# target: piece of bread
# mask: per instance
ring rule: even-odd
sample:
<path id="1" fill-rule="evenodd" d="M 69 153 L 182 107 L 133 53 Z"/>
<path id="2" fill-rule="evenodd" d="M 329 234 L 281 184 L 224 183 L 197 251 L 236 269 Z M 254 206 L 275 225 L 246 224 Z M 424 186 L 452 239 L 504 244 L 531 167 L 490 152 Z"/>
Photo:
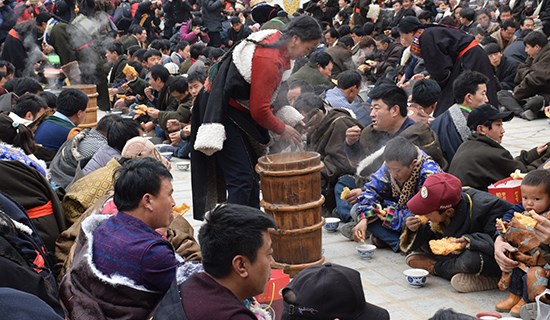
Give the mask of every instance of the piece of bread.
<path id="1" fill-rule="evenodd" d="M 387 215 L 387 211 L 381 208 L 383 207 L 379 204 L 376 204 L 377 209 L 379 210 L 379 214 L 384 217 Z"/>
<path id="2" fill-rule="evenodd" d="M 522 173 L 521 172 L 519 169 L 517 169 L 512 173 L 511 172 L 510 177 L 515 180 L 519 179 L 523 179 L 524 178 L 526 174 Z"/>
<path id="3" fill-rule="evenodd" d="M 536 225 L 537 223 L 538 222 L 531 217 L 517 212 L 514 212 L 514 218 L 521 224 L 527 227 L 529 227 L 534 228 Z M 529 213 L 532 215 L 537 215 L 532 209 L 532 212 Z"/>
<path id="4" fill-rule="evenodd" d="M 420 221 L 421 224 L 424 225 L 428 223 L 429 221 L 429 220 L 426 216 L 422 215 L 418 216 L 420 215 L 416 215 L 416 216 Z"/>
<path id="5" fill-rule="evenodd" d="M 137 105 L 134 109 L 134 113 L 140 115 L 146 115 L 147 113 L 148 107 L 146 105 L 140 104 L 142 105 Z"/>
<path id="6" fill-rule="evenodd" d="M 181 215 L 185 214 L 190 208 L 186 203 L 182 203 L 181 205 L 177 206 L 175 206 L 172 210 L 173 212 L 178 214 Z"/>
<path id="7" fill-rule="evenodd" d="M 341 201 L 342 200 L 345 200 L 347 196 L 351 191 L 349 188 L 350 187 L 344 187 L 340 196 Z"/>
<path id="8" fill-rule="evenodd" d="M 507 232 L 506 226 L 505 225 L 501 218 L 497 218 L 496 221 L 497 224 L 501 225 L 502 229 L 502 232 L 500 233 L 504 233 L 503 234 Z"/>
<path id="9" fill-rule="evenodd" d="M 429 241 L 429 245 L 432 251 L 435 255 L 447 255 L 457 251 L 460 251 L 462 249 L 462 245 L 459 243 L 455 242 L 457 239 L 453 237 L 446 237 L 448 238 L 444 238 L 437 240 L 431 240 Z"/>

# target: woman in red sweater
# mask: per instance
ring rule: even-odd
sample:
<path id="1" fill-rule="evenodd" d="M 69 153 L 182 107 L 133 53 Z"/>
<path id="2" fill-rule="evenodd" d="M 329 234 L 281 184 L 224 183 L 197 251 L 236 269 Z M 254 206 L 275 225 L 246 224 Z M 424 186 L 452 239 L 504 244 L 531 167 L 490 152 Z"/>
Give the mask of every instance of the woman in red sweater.
<path id="1" fill-rule="evenodd" d="M 290 21 L 282 32 L 275 30 L 263 30 L 252 34 L 240 43 L 221 61 L 208 91 L 199 100 L 197 104 L 199 112 L 193 112 L 195 126 L 198 130 L 195 141 L 195 150 L 203 152 L 194 158 L 193 169 L 201 171 L 195 164 L 206 167 L 204 160 L 214 158 L 224 178 L 228 193 L 228 202 L 255 207 L 259 207 L 259 179 L 254 170 L 258 158 L 263 155 L 270 140 L 269 131 L 279 135 L 284 139 L 297 144 L 301 143 L 301 136 L 296 130 L 275 117 L 271 108 L 271 103 L 282 79 L 283 73 L 291 67 L 291 60 L 307 55 L 317 47 L 322 36 L 321 28 L 314 18 L 307 16 L 301 16 Z M 195 184 L 197 179 L 193 179 L 194 195 L 201 187 Z M 198 211 L 194 218 L 202 218 L 200 208 L 193 208 Z M 197 176 L 204 183 L 203 178 L 208 178 L 208 172 L 206 176 L 201 173 Z M 207 192 L 200 192 L 200 197 L 204 199 Z"/>

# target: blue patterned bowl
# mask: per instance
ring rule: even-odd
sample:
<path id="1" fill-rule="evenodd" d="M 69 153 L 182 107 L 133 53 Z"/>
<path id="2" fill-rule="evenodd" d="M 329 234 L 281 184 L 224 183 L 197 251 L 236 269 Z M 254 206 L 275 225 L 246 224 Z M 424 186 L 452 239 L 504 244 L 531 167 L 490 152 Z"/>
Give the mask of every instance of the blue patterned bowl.
<path id="1" fill-rule="evenodd" d="M 326 230 L 330 232 L 334 232 L 336 231 L 341 220 L 339 218 L 333 217 L 327 217 L 329 218 L 325 218 L 325 224 L 324 226 Z"/>
<path id="2" fill-rule="evenodd" d="M 409 285 L 413 286 L 414 287 L 420 287 L 424 286 L 426 282 L 427 276 L 430 273 L 426 270 L 422 269 L 408 269 L 403 272 Z"/>
<path id="3" fill-rule="evenodd" d="M 357 253 L 358 252 L 361 256 L 361 257 L 365 259 L 372 258 L 377 247 L 375 245 L 369 244 L 361 244 L 363 245 L 356 246 Z"/>

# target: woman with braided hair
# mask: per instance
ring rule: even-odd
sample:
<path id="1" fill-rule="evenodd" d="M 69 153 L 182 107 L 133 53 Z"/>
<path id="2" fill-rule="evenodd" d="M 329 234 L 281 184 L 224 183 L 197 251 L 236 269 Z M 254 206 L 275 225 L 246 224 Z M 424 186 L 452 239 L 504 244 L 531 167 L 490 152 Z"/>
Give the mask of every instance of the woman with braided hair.
<path id="1" fill-rule="evenodd" d="M 207 160 L 216 161 L 223 176 L 228 193 L 228 202 L 259 208 L 259 179 L 254 170 L 257 160 L 262 154 L 270 140 L 268 132 L 272 131 L 286 140 L 298 144 L 302 143 L 300 134 L 291 126 L 284 123 L 275 116 L 271 108 L 271 103 L 282 79 L 283 73 L 291 67 L 290 61 L 309 54 L 318 44 L 322 36 L 321 28 L 314 18 L 307 16 L 301 16 L 290 21 L 282 32 L 275 30 L 264 30 L 254 33 L 237 45 L 217 64 L 217 70 L 205 95 L 199 95 L 197 112 L 193 112 L 192 128 L 198 128 L 197 132 L 192 133 L 195 150 L 203 153 L 194 152 L 193 163 L 193 193 L 201 198 L 194 198 L 195 218 L 201 219 L 205 209 L 206 193 L 198 190 L 207 188 L 203 181 L 212 181 L 212 172 L 208 171 Z"/>
<path id="2" fill-rule="evenodd" d="M 379 247 L 389 246 L 395 252 L 400 251 L 399 240 L 402 231 L 405 227 L 405 220 L 411 213 L 407 207 L 407 203 L 420 189 L 427 177 L 433 174 L 442 172 L 441 168 L 435 161 L 406 138 L 398 136 L 387 143 L 384 150 L 384 163 L 371 177 L 371 181 L 363 185 L 363 193 L 356 198 L 356 203 L 351 210 L 351 215 L 358 223 L 352 230 L 355 242 L 365 240 L 367 228 L 372 234 L 372 242 Z"/>

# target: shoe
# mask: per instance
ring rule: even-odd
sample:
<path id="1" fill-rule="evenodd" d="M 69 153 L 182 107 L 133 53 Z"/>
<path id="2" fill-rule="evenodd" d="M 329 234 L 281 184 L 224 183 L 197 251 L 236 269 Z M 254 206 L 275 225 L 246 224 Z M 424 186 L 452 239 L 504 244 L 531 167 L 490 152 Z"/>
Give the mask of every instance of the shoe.
<path id="1" fill-rule="evenodd" d="M 520 311 L 521 307 L 522 307 L 528 303 L 522 298 L 521 299 L 510 311 L 510 315 L 511 315 L 518 318 L 520 317 Z"/>
<path id="2" fill-rule="evenodd" d="M 520 316 L 522 320 L 535 320 L 537 316 L 537 303 L 535 302 L 531 302 L 533 303 L 528 303 L 524 305 L 520 308 Z"/>
<path id="3" fill-rule="evenodd" d="M 436 262 L 437 261 L 431 258 L 427 255 L 427 254 L 419 252 L 413 252 L 407 256 L 405 260 L 407 265 L 411 267 L 412 268 L 417 268 L 427 270 L 430 274 L 434 274 L 434 270 Z"/>
<path id="4" fill-rule="evenodd" d="M 351 222 L 346 223 L 342 225 L 341 224 L 340 230 L 341 234 L 348 239 L 353 241 L 354 239 L 352 230 L 357 224 L 357 223 L 353 221 Z"/>
<path id="5" fill-rule="evenodd" d="M 457 291 L 462 293 L 475 292 L 496 289 L 498 282 L 499 278 L 492 277 L 488 277 L 480 275 L 462 273 L 458 273 L 451 278 L 451 286 Z"/>
<path id="6" fill-rule="evenodd" d="M 371 238 L 370 238 L 373 245 L 374 245 L 378 248 L 387 248 L 390 246 L 384 242 L 384 241 L 378 238 L 373 235 L 371 235 Z"/>
<path id="7" fill-rule="evenodd" d="M 520 115 L 520 117 L 526 120 L 531 121 L 537 119 L 537 115 L 531 110 L 530 109 L 523 111 Z"/>
<path id="8" fill-rule="evenodd" d="M 498 313 L 499 312 L 505 313 L 510 311 L 521 299 L 521 297 L 514 294 L 510 293 L 508 297 L 505 299 L 496 304 L 495 309 Z"/>

